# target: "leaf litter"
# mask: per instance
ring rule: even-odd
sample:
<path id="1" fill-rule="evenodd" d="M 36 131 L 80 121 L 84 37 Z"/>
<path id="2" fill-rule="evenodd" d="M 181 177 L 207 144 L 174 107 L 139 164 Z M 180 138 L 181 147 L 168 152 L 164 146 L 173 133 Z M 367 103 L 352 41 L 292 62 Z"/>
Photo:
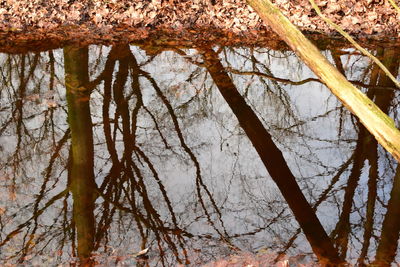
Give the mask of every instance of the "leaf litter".
<path id="1" fill-rule="evenodd" d="M 227 37 L 244 36 L 254 40 L 270 31 L 247 3 L 243 0 L 146 0 L 140 1 L 122 0 L 0 0 L 0 45 L 5 45 L 19 41 L 30 41 L 53 40 L 56 47 L 61 42 L 76 40 L 92 43 L 100 40 L 109 42 L 143 40 L 154 34 L 158 35 L 197 38 L 209 38 L 219 34 Z M 317 4 L 325 15 L 353 36 L 366 37 L 400 39 L 400 15 L 387 0 L 317 0 Z M 316 14 L 308 0 L 274 0 L 274 2 L 290 20 L 302 30 L 309 33 L 321 33 L 335 36 L 336 32 Z M 400 0 L 395 0 L 398 5 Z"/>

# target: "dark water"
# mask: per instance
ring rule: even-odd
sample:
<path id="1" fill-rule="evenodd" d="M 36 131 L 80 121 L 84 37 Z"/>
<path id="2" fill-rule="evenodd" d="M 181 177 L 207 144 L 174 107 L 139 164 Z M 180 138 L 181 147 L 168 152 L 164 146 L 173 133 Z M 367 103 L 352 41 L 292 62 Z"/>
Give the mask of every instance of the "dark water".
<path id="1" fill-rule="evenodd" d="M 295 267 L 297 263 L 330 263 L 335 266 L 345 262 L 359 265 L 371 263 L 381 266 L 399 263 L 398 246 L 400 227 L 400 170 L 397 163 L 329 91 L 291 51 L 276 51 L 266 48 L 203 47 L 194 49 L 175 47 L 147 50 L 136 46 L 121 45 L 110 47 L 66 48 L 34 54 L 0 54 L 0 263 L 42 266 L 75 265 L 136 266 L 214 265 L 220 259 L 230 260 L 230 266 L 244 266 L 253 259 L 265 267 L 286 260 Z M 351 49 L 323 51 L 337 67 L 398 123 L 400 93 L 380 70 L 367 59 Z M 400 54 L 394 49 L 375 49 L 375 53 L 394 74 L 398 76 Z M 149 248 L 145 256 L 136 257 L 137 252 Z"/>

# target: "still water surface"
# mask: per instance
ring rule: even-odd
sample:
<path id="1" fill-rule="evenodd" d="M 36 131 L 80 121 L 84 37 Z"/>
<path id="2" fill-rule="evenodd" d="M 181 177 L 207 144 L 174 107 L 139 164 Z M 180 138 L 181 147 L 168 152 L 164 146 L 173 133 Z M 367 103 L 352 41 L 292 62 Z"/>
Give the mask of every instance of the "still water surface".
<path id="1" fill-rule="evenodd" d="M 265 48 L 213 47 L 184 48 L 180 47 L 149 48 L 116 44 L 112 47 L 94 46 L 79 48 L 71 47 L 38 53 L 0 55 L 0 264 L 52 265 L 62 264 L 164 266 L 213 264 L 223 258 L 239 254 L 238 267 L 248 257 L 260 261 L 263 266 L 273 266 L 274 262 L 288 259 L 292 263 L 330 263 L 336 265 L 346 262 L 353 264 L 373 263 L 382 266 L 399 263 L 398 243 L 400 228 L 400 168 L 397 163 L 293 53 Z M 323 51 L 330 61 L 398 123 L 400 94 L 381 71 L 367 59 L 352 50 L 334 49 Z M 375 49 L 375 53 L 394 74 L 398 76 L 400 54 L 394 49 Z M 144 256 L 136 257 L 138 251 L 149 248 Z"/>

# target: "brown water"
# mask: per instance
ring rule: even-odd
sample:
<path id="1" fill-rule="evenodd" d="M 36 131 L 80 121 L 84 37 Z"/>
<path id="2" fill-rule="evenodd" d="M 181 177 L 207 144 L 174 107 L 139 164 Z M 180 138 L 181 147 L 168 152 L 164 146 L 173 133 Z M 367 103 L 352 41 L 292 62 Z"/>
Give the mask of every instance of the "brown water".
<path id="1" fill-rule="evenodd" d="M 230 261 L 230 266 L 244 266 L 253 260 L 265 267 L 286 260 L 294 266 L 299 263 L 359 264 L 372 263 L 381 266 L 399 263 L 398 246 L 400 227 L 400 169 L 394 160 L 291 51 L 275 51 L 267 48 L 215 47 L 153 49 L 124 45 L 109 47 L 93 46 L 82 48 L 69 47 L 35 54 L 0 54 L 0 264 L 47 266 L 69 265 L 138 266 L 213 265 L 223 258 Z M 323 51 L 337 67 L 399 124 L 399 91 L 369 60 L 350 49 Z M 394 49 L 372 50 L 397 77 L 400 54 Z M 149 248 L 145 256 L 137 257 L 137 252 Z"/>

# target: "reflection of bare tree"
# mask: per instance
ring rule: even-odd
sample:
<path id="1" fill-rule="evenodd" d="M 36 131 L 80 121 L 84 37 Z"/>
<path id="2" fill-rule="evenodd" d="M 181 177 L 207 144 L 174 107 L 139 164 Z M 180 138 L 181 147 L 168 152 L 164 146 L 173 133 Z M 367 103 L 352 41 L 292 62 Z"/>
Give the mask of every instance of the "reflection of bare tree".
<path id="1" fill-rule="evenodd" d="M 197 196 L 203 210 L 207 217 L 208 221 L 213 227 L 218 234 L 226 241 L 229 242 L 226 235 L 227 234 L 225 230 L 223 234 L 214 226 L 214 222 L 212 221 L 209 213 L 203 199 L 202 190 L 204 191 L 211 202 L 214 208 L 218 215 L 219 220 L 222 226 L 224 225 L 221 213 L 218 208 L 214 199 L 209 190 L 203 181 L 199 162 L 194 154 L 188 146 L 184 140 L 177 118 L 171 105 L 158 86 L 154 80 L 148 75 L 144 73 L 145 77 L 150 80 L 151 83 L 156 91 L 158 96 L 162 99 L 162 101 L 167 108 L 173 122 L 175 130 L 178 136 L 180 143 L 184 150 L 189 156 L 191 160 L 195 166 L 196 172 L 196 186 Z"/>
<path id="2" fill-rule="evenodd" d="M 248 147 L 248 135 L 271 175 L 276 181 L 318 257 L 339 262 L 355 256 L 348 253 L 353 247 L 361 247 L 359 263 L 368 262 L 378 234 L 382 236 L 375 261 L 391 258 L 396 248 L 388 237 L 391 231 L 396 232 L 394 219 L 396 198 L 391 198 L 385 215 L 386 197 L 381 192 L 387 175 L 382 172 L 382 165 L 395 166 L 366 131 L 349 121 L 349 115 L 342 106 L 332 105 L 324 111 L 303 118 L 295 105 L 294 92 L 318 81 L 313 78 L 295 79 L 282 73 L 275 77 L 274 64 L 264 60 L 264 54 L 292 62 L 289 54 L 263 49 L 219 48 L 218 52 L 207 49 L 204 57 L 191 51 L 169 46 L 174 58 L 185 60 L 179 80 L 188 85 L 181 90 L 180 84 L 171 86 L 164 79 L 175 75 L 151 71 L 166 53 L 160 47 L 150 56 L 143 56 L 143 50 L 123 44 L 95 51 L 95 60 L 88 63 L 87 51 L 94 48 L 64 48 L 64 63 L 59 50 L 33 55 L 13 56 L 12 80 L 4 65 L 0 70 L 0 75 L 11 81 L 12 86 L 2 89 L 0 93 L 14 99 L 0 108 L 0 137 L 5 139 L 1 171 L 12 174 L 16 193 L 21 185 L 34 182 L 34 196 L 17 210 L 12 204 L 5 214 L 0 213 L 0 248 L 6 250 L 15 242 L 21 245 L 6 257 L 27 263 L 30 256 L 50 251 L 62 251 L 61 261 L 75 255 L 84 262 L 92 251 L 98 251 L 118 261 L 122 258 L 115 258 L 111 248 L 129 247 L 126 258 L 135 251 L 151 247 L 149 257 L 165 267 L 177 263 L 189 263 L 194 250 L 201 250 L 203 261 L 244 248 L 254 250 L 262 246 L 295 254 L 303 237 L 286 205 L 274 188 L 263 191 L 267 186 L 251 187 L 261 181 L 266 184 L 265 175 L 256 173 L 262 163 L 248 164 L 258 158 Z M 205 141 L 199 141 L 207 130 L 202 123 L 212 117 L 221 132 L 216 146 L 233 162 L 226 173 L 210 172 L 204 154 L 213 148 Z M 384 95 L 392 85 L 384 82 L 383 76 L 371 66 L 362 74 L 366 80 L 355 83 L 368 89 L 367 93 L 391 113 L 389 105 L 396 95 Z M 37 110 L 29 97 L 35 94 L 44 95 L 46 90 L 59 91 L 62 99 L 65 88 L 60 89 L 60 64 L 65 67 L 66 105 Z M 330 226 L 321 214 L 340 209 L 339 220 L 332 234 L 336 242 L 331 241 L 325 232 Z M 333 120 L 338 123 L 338 138 L 320 135 L 318 123 Z M 180 179 L 193 182 L 187 191 L 177 193 L 170 185 Z M 343 158 L 332 163 L 325 160 L 330 151 L 345 151 Z M 217 110 L 226 103 L 215 90 L 209 90 L 216 84 L 234 113 Z M 338 66 L 342 64 L 339 57 L 347 52 L 337 51 L 332 57 Z M 360 185 L 365 181 L 369 193 L 364 196 L 359 193 Z M 37 165 L 33 167 L 39 175 L 30 175 L 29 157 Z M 385 49 L 386 58 L 396 59 L 394 52 Z M 164 168 L 174 164 L 178 170 L 165 173 Z M 376 229 L 384 219 L 382 234 Z M 228 187 L 220 188 L 225 181 Z M 68 125 L 65 117 L 68 110 Z M 254 239 L 259 244 L 252 246 Z"/>
<path id="3" fill-rule="evenodd" d="M 116 209 L 122 210 L 133 214 L 143 241 L 142 248 L 147 247 L 148 231 L 151 230 L 155 235 L 163 264 L 167 265 L 163 250 L 162 242 L 166 243 L 176 257 L 177 262 L 188 262 L 187 255 L 184 245 L 184 235 L 188 236 L 192 235 L 180 228 L 173 207 L 154 164 L 146 153 L 136 141 L 138 117 L 143 112 L 147 113 L 153 122 L 165 146 L 169 147 L 166 137 L 162 133 L 155 116 L 149 108 L 144 105 L 139 80 L 139 75 L 143 75 L 150 83 L 170 116 L 180 144 L 195 166 L 196 172 L 196 182 L 198 190 L 198 196 L 204 211 L 209 221 L 213 225 L 205 203 L 202 199 L 201 189 L 205 191 L 220 218 L 222 224 L 221 215 L 211 194 L 202 180 L 199 163 L 195 155 L 187 145 L 181 132 L 177 117 L 170 103 L 153 78 L 147 73 L 140 70 L 135 58 L 127 45 L 113 47 L 106 63 L 105 70 L 96 81 L 104 80 L 104 93 L 103 112 L 104 134 L 112 164 L 110 171 L 99 188 L 101 196 L 105 199 L 103 215 L 100 220 L 96 240 L 99 245 L 102 238 L 106 238 L 107 225 Z M 150 178 L 154 179 L 159 189 L 172 221 L 172 226 L 167 226 L 159 214 L 148 192 L 147 184 Z M 121 132 L 124 146 L 123 157 L 119 159 L 116 147 L 116 132 Z M 109 105 L 112 98 L 116 102 L 115 118 L 109 118 Z M 112 83 L 112 71 L 117 60 L 119 64 L 118 71 L 113 85 Z M 112 128 L 111 121 L 118 122 L 120 118 L 121 126 Z M 184 260 L 179 256 L 178 246 L 183 253 Z M 128 79 L 131 86 L 131 91 L 127 91 Z M 122 206 L 125 202 L 130 204 L 129 208 Z M 138 201 L 143 204 L 143 209 L 137 205 Z M 110 204 L 115 206 L 110 210 Z M 215 226 L 214 228 L 218 233 L 219 231 Z"/>
<path id="4" fill-rule="evenodd" d="M 367 133 L 366 129 L 359 123 L 358 125 L 360 129 L 358 140 L 354 153 L 353 163 L 351 171 L 344 191 L 344 198 L 341 215 L 335 229 L 334 230 L 331 235 L 335 240 L 337 248 L 338 247 L 341 258 L 344 259 L 346 255 L 348 247 L 348 239 L 351 231 L 350 220 L 350 216 L 352 209 L 353 200 L 356 188 L 361 175 L 361 171 L 365 160 L 365 150 L 364 150 L 366 146 L 365 142 Z"/>
<path id="5" fill-rule="evenodd" d="M 381 266 L 385 265 L 389 266 L 394 260 L 396 253 L 399 236 L 400 232 L 399 209 L 399 166 L 398 166 L 394 177 L 392 190 L 388 204 L 386 214 L 382 226 L 381 238 L 378 246 L 374 263 Z M 366 233 L 372 232 L 372 222 L 373 218 L 372 211 L 375 207 L 375 201 L 370 199 L 376 198 L 376 192 L 378 173 L 377 149 L 375 147 L 371 154 L 369 153 L 371 165 L 370 173 L 368 201 L 367 206 Z M 387 49 L 383 51 L 380 51 L 383 58 L 383 62 L 395 77 L 398 74 L 400 63 L 400 57 L 395 49 Z M 389 113 L 390 106 L 395 95 L 393 91 L 391 94 L 382 94 L 378 91 L 374 91 L 369 94 L 373 95 L 377 104 L 385 113 Z M 375 65 L 372 71 L 372 77 L 371 82 L 375 82 L 378 78 L 378 85 L 393 85 L 393 83 L 387 76 L 383 74 L 381 70 L 377 70 Z M 372 234 L 368 234 L 365 239 L 369 238 Z M 377 171 L 371 171 L 374 167 Z M 371 158 L 376 160 L 371 162 Z"/>
<path id="6" fill-rule="evenodd" d="M 237 117 L 242 127 L 260 156 L 269 173 L 279 188 L 305 234 L 319 260 L 324 263 L 337 264 L 341 262 L 333 245 L 315 214 L 302 193 L 280 150 L 276 146 L 273 142 L 271 137 L 257 117 L 238 92 L 219 61 L 218 56 L 212 49 L 203 49 L 203 54 L 207 69 L 209 71 L 221 93 Z"/>
<path id="7" fill-rule="evenodd" d="M 9 120 L 3 124 L 0 133 L 5 130 L 8 125 L 12 122 L 15 123 L 15 134 L 17 138 L 14 154 L 11 158 L 13 159 L 12 165 L 14 166 L 13 172 L 16 173 L 18 172 L 18 165 L 22 159 L 21 150 L 23 147 L 22 139 L 23 135 L 27 133 L 27 129 L 24 122 L 24 116 L 25 116 L 23 107 L 24 107 L 23 103 L 24 99 L 27 95 L 27 87 L 28 83 L 32 77 L 38 65 L 39 54 L 36 54 L 32 59 L 26 56 L 22 56 L 20 61 L 19 84 L 15 91 L 10 93 L 18 95 L 18 97 L 13 104 L 13 109 L 11 112 L 11 116 Z M 26 67 L 27 60 L 32 60 L 29 65 L 28 70 Z M 15 184 L 15 177 L 14 182 Z"/>
<path id="8" fill-rule="evenodd" d="M 35 177 L 31 166 L 26 162 L 35 161 L 35 153 L 43 152 L 50 146 L 48 165 L 44 167 L 43 182 L 37 195 L 33 195 L 33 201 L 20 207 L 23 210 L 32 209 L 32 215 L 22 219 L 20 210 L 13 209 L 7 214 L 1 216 L 2 224 L 1 229 L 6 229 L 6 222 L 13 218 L 17 221 L 14 228 L 8 228 L 7 232 L 3 234 L 0 247 L 10 243 L 14 237 L 21 236 L 23 241 L 20 247 L 15 253 L 8 255 L 9 259 L 18 257 L 20 262 L 24 260 L 25 256 L 29 255 L 36 246 L 36 239 L 45 239 L 53 235 L 52 231 L 47 232 L 42 230 L 40 216 L 58 200 L 66 195 L 66 191 L 56 193 L 45 201 L 44 197 L 53 187 L 49 189 L 48 184 L 50 179 L 58 179 L 57 174 L 60 162 L 59 154 L 68 137 L 68 132 L 57 143 L 58 133 L 54 126 L 53 108 L 38 110 L 32 107 L 29 103 L 40 100 L 36 97 L 43 92 L 39 86 L 47 76 L 40 72 L 43 65 L 53 66 L 51 60 L 46 63 L 46 59 L 41 54 L 27 55 L 10 55 L 5 58 L 5 63 L 0 69 L 2 80 L 1 88 L 2 114 L 10 115 L 5 120 L 1 119 L 0 136 L 5 138 L 0 150 L 9 149 L 11 153 L 2 159 L 0 172 L 5 175 L 10 199 L 15 201 L 23 188 L 30 186 Z M 32 126 L 32 121 L 43 118 L 43 123 Z M 48 230 L 55 229 L 51 225 Z M 53 140 L 47 143 L 49 137 Z"/>
<path id="9" fill-rule="evenodd" d="M 165 189 L 153 164 L 144 151 L 136 144 L 137 124 L 138 116 L 141 110 L 150 111 L 144 107 L 139 82 L 139 69 L 136 60 L 127 45 L 113 46 L 106 63 L 104 72 L 100 75 L 101 80 L 97 79 L 97 83 L 104 79 L 104 93 L 103 112 L 104 134 L 108 150 L 110 154 L 112 165 L 109 173 L 105 178 L 99 188 L 100 194 L 104 199 L 102 215 L 99 220 L 98 231 L 96 235 L 96 247 L 99 247 L 103 239 L 108 239 L 107 235 L 108 227 L 118 209 L 132 214 L 142 239 L 142 249 L 148 246 L 149 229 L 155 234 L 163 265 L 167 265 L 164 256 L 162 242 L 166 243 L 173 252 L 178 262 L 185 262 L 180 258 L 179 251 L 172 236 L 176 236 L 179 245 L 183 250 L 185 258 L 187 256 L 183 247 L 182 231 L 179 227 L 172 207 Z M 172 218 L 173 227 L 166 226 L 166 222 L 162 220 L 149 195 L 146 182 L 151 177 L 155 179 Z M 119 160 L 116 145 L 116 132 L 121 132 L 124 146 L 123 155 Z M 109 115 L 110 103 L 114 99 L 116 107 L 114 119 L 110 119 Z M 112 76 L 114 67 L 117 60 L 119 65 L 115 80 L 112 85 Z M 127 90 L 128 79 L 131 85 L 131 91 Z M 123 207 L 125 202 L 130 204 L 130 208 Z M 137 203 L 143 203 L 143 209 L 139 207 Z M 114 121 L 114 130 L 112 130 L 111 121 Z M 133 107 L 129 107 L 134 97 Z M 120 119 L 121 127 L 116 123 Z M 141 162 L 148 166 L 146 170 Z M 148 169 L 150 173 L 146 174 Z"/>
<path id="10" fill-rule="evenodd" d="M 384 266 L 391 266 L 392 261 L 393 262 L 397 252 L 398 241 L 400 234 L 400 172 L 400 167 L 398 167 L 394 178 L 392 192 L 391 190 L 390 198 L 389 202 L 387 206 L 387 210 L 382 226 L 382 233 L 381 231 L 380 239 L 375 258 L 375 260 L 371 265 Z"/>
<path id="11" fill-rule="evenodd" d="M 377 198 L 377 185 L 379 177 L 378 170 L 378 144 L 371 134 L 359 123 L 357 123 L 358 133 L 357 143 L 354 152 L 354 158 L 347 184 L 344 190 L 344 199 L 342 207 L 342 211 L 335 229 L 332 233 L 340 252 L 342 258 L 345 258 L 348 248 L 349 239 L 352 234 L 352 229 L 350 221 L 350 217 L 353 211 L 353 206 L 355 194 L 366 160 L 369 164 L 368 183 L 368 192 L 366 204 L 366 216 L 364 224 L 364 230 L 362 247 L 359 259 L 360 264 L 363 264 L 370 245 L 370 240 L 373 234 L 374 217 Z M 389 87 L 394 85 L 375 64 L 371 70 L 370 81 L 371 89 L 368 90 L 367 95 L 376 102 L 379 107 L 387 114 L 394 95 L 394 91 L 382 93 L 377 87 Z M 380 52 L 384 59 L 384 63 L 393 74 L 397 75 L 399 65 L 399 61 L 393 51 L 387 50 L 385 52 L 381 51 Z M 336 60 L 337 64 L 340 64 L 339 60 Z"/>

